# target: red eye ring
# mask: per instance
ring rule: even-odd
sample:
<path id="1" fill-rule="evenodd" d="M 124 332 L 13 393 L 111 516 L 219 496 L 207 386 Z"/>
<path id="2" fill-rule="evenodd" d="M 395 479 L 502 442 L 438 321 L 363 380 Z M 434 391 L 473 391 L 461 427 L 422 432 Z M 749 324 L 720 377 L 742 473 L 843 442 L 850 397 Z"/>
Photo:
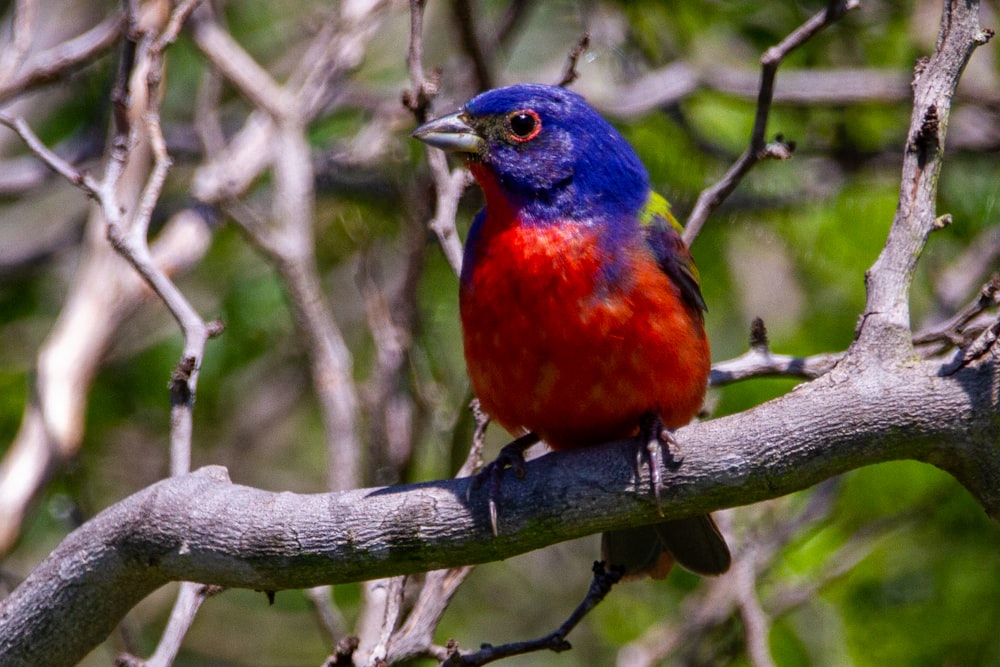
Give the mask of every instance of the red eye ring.
<path id="1" fill-rule="evenodd" d="M 541 120 L 537 112 L 530 110 L 518 110 L 507 115 L 506 120 L 506 124 L 509 138 L 514 141 L 520 143 L 528 142 L 533 139 L 541 132 L 542 126 Z"/>

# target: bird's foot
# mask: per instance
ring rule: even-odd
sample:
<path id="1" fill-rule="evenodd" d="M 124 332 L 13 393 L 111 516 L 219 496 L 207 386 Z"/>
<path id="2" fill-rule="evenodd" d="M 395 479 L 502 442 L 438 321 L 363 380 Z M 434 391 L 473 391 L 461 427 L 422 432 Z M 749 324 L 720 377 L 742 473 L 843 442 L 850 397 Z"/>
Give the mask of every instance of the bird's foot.
<path id="1" fill-rule="evenodd" d="M 525 475 L 525 465 L 524 452 L 541 439 L 533 433 L 528 433 L 505 445 L 494 460 L 482 468 L 476 475 L 468 488 L 470 494 L 473 489 L 481 486 L 489 481 L 488 503 L 491 528 L 494 536 L 498 536 L 498 504 L 497 500 L 500 494 L 500 487 L 506 468 L 510 467 L 519 478 Z"/>
<path id="2" fill-rule="evenodd" d="M 683 460 L 680 445 L 671 432 L 664 425 L 658 414 L 654 413 L 648 413 L 641 418 L 640 425 L 640 446 L 637 452 L 637 472 L 641 475 L 642 469 L 644 465 L 649 467 L 651 488 L 654 496 L 658 512 L 662 515 L 661 494 L 663 483 L 661 468 L 661 463 L 665 464 L 667 468 L 676 469 Z"/>

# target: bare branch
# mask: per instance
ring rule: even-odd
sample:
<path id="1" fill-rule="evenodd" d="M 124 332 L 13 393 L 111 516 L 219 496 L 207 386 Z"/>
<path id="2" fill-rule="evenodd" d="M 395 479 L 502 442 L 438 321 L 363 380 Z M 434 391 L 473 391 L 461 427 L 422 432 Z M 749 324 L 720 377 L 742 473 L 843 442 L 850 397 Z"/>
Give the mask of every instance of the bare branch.
<path id="1" fill-rule="evenodd" d="M 12 118 L 0 111 L 0 123 L 16 132 L 30 149 L 47 165 L 54 171 L 70 182 L 83 190 L 89 197 L 98 198 L 100 187 L 96 180 L 88 174 L 82 173 L 53 152 L 40 140 L 23 118 Z"/>
<path id="2" fill-rule="evenodd" d="M 579 60 L 589 47 L 590 41 L 590 33 L 584 33 L 570 52 L 567 58 L 567 62 L 562 75 L 559 81 L 556 85 L 564 87 L 569 85 L 575 81 L 580 75 L 576 68 Z"/>
<path id="3" fill-rule="evenodd" d="M 914 80 L 914 102 L 903 165 L 898 208 L 885 246 L 867 275 L 867 304 L 856 333 L 856 340 L 852 350 L 860 354 L 906 356 L 912 351 L 909 315 L 909 288 L 918 258 L 930 234 L 937 226 L 936 200 L 938 179 L 952 99 L 960 77 L 973 51 L 992 36 L 980 28 L 978 20 L 978 3 L 945 2 L 936 52 L 929 60 L 918 63 Z"/>
<path id="4" fill-rule="evenodd" d="M 442 667 L 473 667 L 486 664 L 517 655 L 546 650 L 557 652 L 563 652 L 572 648 L 566 638 L 584 616 L 605 598 L 612 588 L 622 578 L 622 571 L 613 569 L 607 572 L 603 562 L 595 562 L 593 568 L 594 577 L 585 598 L 560 627 L 545 636 L 532 640 L 515 642 L 499 646 L 486 645 L 474 653 L 464 654 L 455 651 L 442 663 Z"/>
<path id="5" fill-rule="evenodd" d="M 426 0 L 410 0 L 410 39 L 407 57 L 407 63 L 413 89 L 403 93 L 403 105 L 413 112 L 419 124 L 426 121 L 429 104 L 437 92 L 439 74 L 434 74 L 429 78 L 425 76 L 423 60 L 423 22 Z"/>
<path id="6" fill-rule="evenodd" d="M 485 445 L 486 430 L 490 422 L 490 417 L 481 408 L 478 398 L 474 398 L 471 402 L 469 408 L 472 412 L 475 424 L 472 445 L 465 461 L 456 476 L 461 477 L 470 476 L 482 467 L 482 452 Z"/>
<path id="7" fill-rule="evenodd" d="M 700 89 L 712 90 L 740 98 L 755 99 L 759 96 L 760 73 L 722 66 L 697 66 L 679 59 L 624 85 L 617 89 L 613 97 L 602 106 L 607 113 L 624 118 L 641 116 L 656 109 L 674 104 Z M 906 101 L 911 94 L 905 72 L 900 70 L 867 68 L 844 68 L 823 70 L 806 70 L 784 69 L 780 78 L 775 79 L 772 102 L 776 104 L 799 105 L 845 105 L 877 102 L 886 103 Z"/>
<path id="8" fill-rule="evenodd" d="M 495 87 L 495 80 L 489 65 L 492 61 L 491 54 L 486 53 L 482 45 L 482 41 L 477 34 L 472 8 L 469 0 L 452 0 L 451 7 L 452 15 L 456 25 L 462 48 L 471 61 L 475 75 L 475 84 L 476 90 L 481 91 Z"/>
<path id="9" fill-rule="evenodd" d="M 428 572 L 421 587 L 420 592 L 406 620 L 393 635 L 386 660 L 394 663 L 417 657 L 429 656 L 441 660 L 446 656 L 443 648 L 433 646 L 433 637 L 439 623 L 458 588 L 472 571 L 473 566 L 463 566 Z"/>
<path id="10" fill-rule="evenodd" d="M 947 348 L 953 346 L 962 346 L 970 343 L 970 330 L 975 331 L 974 327 L 969 327 L 971 323 L 987 310 L 1000 305 L 1000 274 L 993 274 L 989 280 L 980 289 L 975 299 L 966 305 L 949 318 L 933 326 L 923 330 L 913 336 L 913 345 L 918 346 L 935 346 Z"/>
<path id="11" fill-rule="evenodd" d="M 202 5 L 193 11 L 191 27 L 192 34 L 199 47 L 217 69 L 249 100 L 258 108 L 264 111 L 273 118 L 282 117 L 292 110 L 293 96 L 276 83 L 272 77 L 215 21 L 210 8 L 206 5 Z"/>
<path id="12" fill-rule="evenodd" d="M 305 133 L 308 123 L 321 109 L 339 73 L 358 61 L 384 9 L 384 3 L 376 2 L 361 8 L 346 5 L 339 10 L 337 30 L 328 26 L 312 40 L 285 87 L 278 84 L 220 27 L 207 7 L 201 7 L 193 13 L 195 40 L 212 63 L 264 112 L 254 112 L 217 162 L 206 166 L 195 177 L 192 190 L 202 200 L 224 202 L 230 210 L 251 211 L 243 204 L 233 202 L 267 166 L 275 168 L 270 221 L 243 225 L 245 232 L 272 258 L 288 288 L 296 320 L 310 352 L 312 376 L 322 411 L 328 447 L 328 475 L 331 488 L 343 489 L 358 485 L 361 476 L 360 454 L 362 450 L 357 431 L 358 398 L 352 375 L 353 360 L 323 293 L 315 264 L 313 231 L 314 203 L 312 161 Z M 256 218 L 240 214 L 236 221 L 249 223 Z M 256 99 L 262 93 L 269 101 Z"/>
<path id="13" fill-rule="evenodd" d="M 735 594 L 738 601 L 739 612 L 744 624 L 748 656 L 753 667 L 774 667 L 774 662 L 770 653 L 769 644 L 770 620 L 762 607 L 756 591 L 756 564 L 754 558 L 742 558 L 736 561 L 732 574 L 733 584 L 736 590 Z"/>
<path id="14" fill-rule="evenodd" d="M 154 653 L 144 661 L 134 657 L 120 657 L 118 663 L 126 662 L 137 667 L 168 667 L 173 664 L 185 637 L 202 603 L 209 597 L 222 592 L 222 588 L 182 581 L 174 608 Z"/>
<path id="15" fill-rule="evenodd" d="M 1000 260 L 1000 234 L 995 223 L 981 232 L 969 244 L 966 250 L 957 256 L 943 273 L 935 279 L 934 290 L 938 303 L 938 310 L 944 313 L 948 313 L 957 308 L 964 302 L 975 287 L 986 276 L 996 271 Z"/>
<path id="16" fill-rule="evenodd" d="M 381 619 L 378 641 L 370 651 L 368 658 L 372 664 L 378 664 L 386 661 L 388 650 L 388 645 L 391 640 L 400 618 L 405 586 L 407 577 L 401 576 L 385 580 L 386 592 L 386 604 L 381 606 L 385 616 Z"/>
<path id="17" fill-rule="evenodd" d="M 769 349 L 752 347 L 742 355 L 733 359 L 713 364 L 709 384 L 716 387 L 752 378 L 777 376 L 796 377 L 806 379 L 814 379 L 830 371 L 843 357 L 845 353 L 834 353 L 820 354 L 803 357 L 772 353 Z"/>
<path id="18" fill-rule="evenodd" d="M 341 613 L 332 600 L 333 587 L 326 585 L 306 588 L 304 592 L 312 607 L 321 629 L 334 646 L 343 639 L 346 629 L 346 622 Z"/>
<path id="19" fill-rule="evenodd" d="M 89 62 L 111 48 L 120 37 L 123 24 L 123 16 L 116 12 L 88 31 L 34 56 L 29 57 L 27 61 L 22 63 L 13 62 L 9 71 L 0 72 L 0 103 L 57 79 L 71 70 Z"/>
<path id="20" fill-rule="evenodd" d="M 729 169 L 719 182 L 701 193 L 685 224 L 684 240 L 689 246 L 697 236 L 708 217 L 731 193 L 750 169 L 762 159 L 773 157 L 784 159 L 792 147 L 779 140 L 774 144 L 766 144 L 765 137 L 774 91 L 774 82 L 778 67 L 786 56 L 817 33 L 860 4 L 858 0 L 843 0 L 839 2 L 831 2 L 826 10 L 815 15 L 794 31 L 777 45 L 767 50 L 761 58 L 762 69 L 754 124 L 748 148 Z"/>
<path id="21" fill-rule="evenodd" d="M 464 191 L 472 182 L 471 174 L 463 167 L 449 172 L 446 155 L 442 150 L 426 147 L 427 157 L 434 184 L 436 199 L 435 217 L 427 224 L 435 234 L 448 261 L 456 275 L 460 275 L 463 252 L 455 221 L 460 198 Z M 436 92 L 437 84 L 433 78 L 429 81 L 424 75 L 423 62 L 423 24 L 424 0 L 411 0 L 411 26 L 408 62 L 413 89 L 404 94 L 403 104 L 412 110 L 419 122 L 425 121 L 430 102 Z"/>
<path id="22" fill-rule="evenodd" d="M 58 320 L 39 351 L 36 386 L 26 407 L 18 433 L 0 465 L 0 553 L 6 553 L 13 545 L 31 502 L 60 465 L 78 452 L 82 438 L 87 393 L 94 375 L 120 324 L 141 304 L 153 296 L 148 287 L 113 251 L 102 235 L 103 219 L 92 218 L 88 226 L 86 252 Z M 158 236 L 151 249 L 154 260 L 167 275 L 185 272 L 207 252 L 211 237 L 202 215 L 192 210 L 183 210 L 171 218 Z"/>
<path id="23" fill-rule="evenodd" d="M 11 43 L 0 55 L 0 81 L 7 79 L 21 65 L 28 54 L 32 39 L 32 30 L 36 23 L 37 11 L 37 3 L 33 0 L 17 0 L 12 7 L 13 18 L 11 27 L 12 37 Z"/>
<path id="24" fill-rule="evenodd" d="M 315 262 L 313 233 L 314 215 L 313 177 L 304 127 L 294 119 L 280 122 L 277 137 L 280 148 L 274 166 L 275 183 L 273 196 L 272 227 L 271 239 L 275 240 L 273 259 L 287 286 L 297 323 L 309 349 L 314 385 L 321 405 L 328 448 L 328 483 L 330 488 L 340 490 L 360 485 L 362 444 L 357 431 L 358 398 L 352 375 L 353 359 L 323 292 Z"/>
<path id="25" fill-rule="evenodd" d="M 826 375 L 751 411 L 678 429 L 677 438 L 686 444 L 683 465 L 661 473 L 671 478 L 660 512 L 645 492 L 649 479 L 635 479 L 633 441 L 550 454 L 529 462 L 525 478 L 505 477 L 500 492 L 505 514 L 500 534 L 491 540 L 486 498 L 474 492 L 471 504 L 465 501 L 469 477 L 402 487 L 307 495 L 276 494 L 228 483 L 215 468 L 161 482 L 112 507 L 69 536 L 0 607 L 0 659 L 56 665 L 73 663 L 112 630 L 118 618 L 151 590 L 172 579 L 271 590 L 368 579 L 495 560 L 582 535 L 685 516 L 784 495 L 856 467 L 902 458 L 928 461 L 953 473 L 992 515 L 1000 515 L 1000 465 L 994 387 L 999 356 L 996 349 L 948 377 L 937 363 L 908 361 L 893 365 L 856 365 L 850 357 Z"/>

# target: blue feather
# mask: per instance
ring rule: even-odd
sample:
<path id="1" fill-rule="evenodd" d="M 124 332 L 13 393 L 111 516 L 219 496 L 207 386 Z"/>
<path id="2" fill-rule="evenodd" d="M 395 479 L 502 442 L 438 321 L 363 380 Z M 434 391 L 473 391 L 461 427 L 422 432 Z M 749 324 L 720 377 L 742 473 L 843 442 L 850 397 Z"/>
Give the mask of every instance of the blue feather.
<path id="1" fill-rule="evenodd" d="M 472 124 L 480 128 L 489 145 L 483 159 L 493 170 L 502 186 L 524 213 L 529 223 L 578 221 L 587 224 L 634 225 L 650 189 L 648 173 L 627 141 L 579 95 L 563 88 L 538 84 L 521 84 L 486 92 L 469 101 L 464 109 Z M 538 114 L 543 128 L 536 138 L 522 143 L 511 141 L 500 130 L 503 121 L 511 112 L 528 109 Z"/>

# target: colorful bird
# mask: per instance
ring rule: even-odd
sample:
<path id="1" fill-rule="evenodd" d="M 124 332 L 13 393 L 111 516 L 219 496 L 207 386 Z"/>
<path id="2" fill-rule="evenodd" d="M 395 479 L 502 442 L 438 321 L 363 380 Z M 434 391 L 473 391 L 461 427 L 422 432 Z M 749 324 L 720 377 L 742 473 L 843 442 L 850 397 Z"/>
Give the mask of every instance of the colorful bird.
<path id="1" fill-rule="evenodd" d="M 698 273 L 666 201 L 650 189 L 648 173 L 626 140 L 577 94 L 560 87 L 524 84 L 483 92 L 458 111 L 422 125 L 412 135 L 430 145 L 462 155 L 484 193 L 486 204 L 476 217 L 465 245 L 460 285 L 460 305 L 465 355 L 474 391 L 486 413 L 518 438 L 513 457 L 539 437 L 556 450 L 586 447 L 641 433 L 653 446 L 640 450 L 654 472 L 653 486 L 659 498 L 659 449 L 669 429 L 688 423 L 701 408 L 711 364 Z M 720 574 L 730 567 L 730 551 L 710 516 L 704 516 L 604 534 L 603 559 L 633 575 L 665 576 L 675 562 L 702 574 Z"/>

